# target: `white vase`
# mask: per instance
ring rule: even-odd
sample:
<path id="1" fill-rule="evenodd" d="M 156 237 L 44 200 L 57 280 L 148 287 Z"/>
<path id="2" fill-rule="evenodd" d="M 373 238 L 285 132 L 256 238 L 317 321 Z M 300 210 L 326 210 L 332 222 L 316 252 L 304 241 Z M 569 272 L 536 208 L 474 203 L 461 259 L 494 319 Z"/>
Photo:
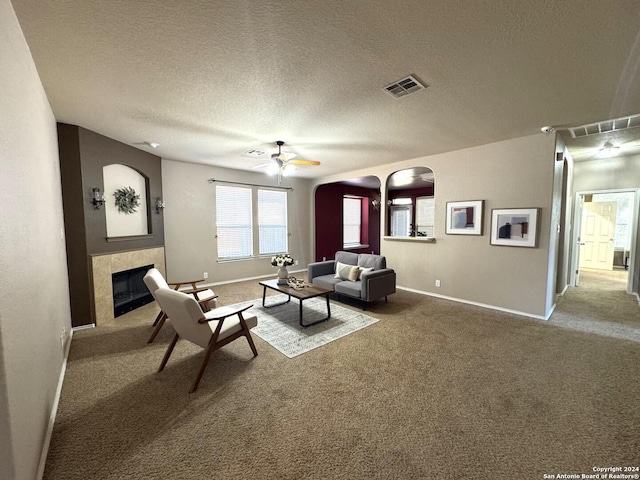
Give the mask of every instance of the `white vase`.
<path id="1" fill-rule="evenodd" d="M 277 277 L 277 281 L 278 285 L 286 285 L 287 283 L 288 275 L 287 266 L 283 266 L 279 268 Z"/>

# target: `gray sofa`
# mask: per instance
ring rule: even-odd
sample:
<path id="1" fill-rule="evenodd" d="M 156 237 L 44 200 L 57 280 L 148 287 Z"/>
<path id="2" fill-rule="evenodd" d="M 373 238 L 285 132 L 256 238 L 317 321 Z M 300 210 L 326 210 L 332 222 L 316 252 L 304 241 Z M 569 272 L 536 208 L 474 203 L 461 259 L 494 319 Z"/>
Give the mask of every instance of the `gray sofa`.
<path id="1" fill-rule="evenodd" d="M 384 297 L 387 302 L 387 296 L 396 292 L 396 275 L 394 270 L 386 267 L 386 258 L 380 255 L 370 254 L 360 254 L 344 251 L 338 251 L 335 255 L 335 259 L 308 264 L 308 281 L 316 285 L 332 289 L 338 295 L 363 300 L 363 310 L 367 302 L 371 302 Z"/>

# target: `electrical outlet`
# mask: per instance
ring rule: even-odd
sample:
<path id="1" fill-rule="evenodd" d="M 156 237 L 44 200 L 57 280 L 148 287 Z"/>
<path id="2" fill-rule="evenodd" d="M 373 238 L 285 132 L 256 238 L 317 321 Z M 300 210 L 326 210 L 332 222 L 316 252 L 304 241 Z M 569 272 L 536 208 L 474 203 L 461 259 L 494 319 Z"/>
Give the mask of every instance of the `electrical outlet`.
<path id="1" fill-rule="evenodd" d="M 440 287 L 441 285 L 441 281 L 439 280 L 435 280 L 435 285 L 436 287 Z"/>
<path id="2" fill-rule="evenodd" d="M 294 264 L 297 265 L 298 265 L 298 260 L 295 260 Z"/>
<path id="3" fill-rule="evenodd" d="M 208 279 L 208 272 L 204 272 L 203 274 L 203 278 L 206 279 Z"/>

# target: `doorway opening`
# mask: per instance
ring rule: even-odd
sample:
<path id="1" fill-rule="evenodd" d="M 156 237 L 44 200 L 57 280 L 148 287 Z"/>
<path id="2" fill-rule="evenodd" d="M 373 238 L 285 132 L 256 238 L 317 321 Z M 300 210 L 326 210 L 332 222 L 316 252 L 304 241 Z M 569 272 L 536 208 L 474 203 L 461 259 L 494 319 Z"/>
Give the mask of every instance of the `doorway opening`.
<path id="1" fill-rule="evenodd" d="M 581 275 L 591 283 L 598 282 L 603 286 L 608 283 L 619 288 L 624 284 L 627 293 L 631 293 L 630 275 L 635 242 L 635 233 L 637 229 L 637 199 L 635 190 L 611 190 L 613 191 L 581 192 L 576 194 L 576 208 L 574 220 L 575 239 L 573 256 L 574 262 L 572 285 L 580 287 Z"/>

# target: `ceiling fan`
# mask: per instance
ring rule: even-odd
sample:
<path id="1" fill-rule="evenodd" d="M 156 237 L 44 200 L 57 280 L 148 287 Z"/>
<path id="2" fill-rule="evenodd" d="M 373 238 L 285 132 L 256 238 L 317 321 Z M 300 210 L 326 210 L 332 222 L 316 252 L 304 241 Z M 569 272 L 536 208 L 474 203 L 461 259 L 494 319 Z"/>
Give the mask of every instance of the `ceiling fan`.
<path id="1" fill-rule="evenodd" d="M 619 146 L 613 145 L 610 141 L 606 141 L 603 145 L 603 147 L 599 149 L 599 152 L 605 157 L 610 157 L 614 155 L 615 155 L 615 150 L 620 148 Z"/>
<path id="2" fill-rule="evenodd" d="M 271 155 L 272 162 L 266 165 L 274 174 L 277 173 L 278 177 L 278 183 L 281 183 L 281 176 L 286 176 L 295 168 L 294 165 L 306 165 L 315 166 L 320 165 L 320 162 L 311 160 L 295 159 L 296 154 L 292 153 L 282 152 L 282 147 L 285 142 L 283 141 L 277 141 L 275 142 L 278 147 L 278 152 Z"/>

